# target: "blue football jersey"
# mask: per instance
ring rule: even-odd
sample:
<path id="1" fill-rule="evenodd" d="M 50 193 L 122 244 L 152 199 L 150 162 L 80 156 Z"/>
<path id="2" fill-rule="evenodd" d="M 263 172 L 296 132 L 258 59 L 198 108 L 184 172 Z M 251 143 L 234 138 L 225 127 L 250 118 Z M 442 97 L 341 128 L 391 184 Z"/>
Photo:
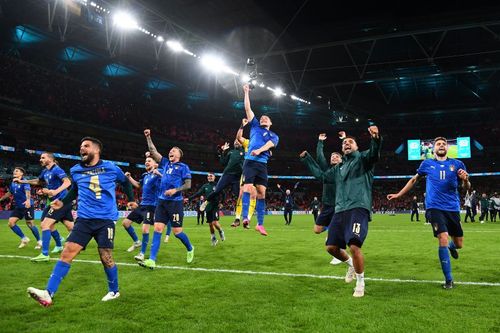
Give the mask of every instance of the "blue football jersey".
<path id="1" fill-rule="evenodd" d="M 50 169 L 45 168 L 40 175 L 39 179 L 43 181 L 47 184 L 47 188 L 50 190 L 54 190 L 60 187 L 63 183 L 63 179 L 68 177 L 63 169 L 58 166 L 59 165 L 54 164 Z M 50 198 L 50 200 L 62 199 L 67 193 L 67 190 L 63 190 L 58 194 Z"/>
<path id="2" fill-rule="evenodd" d="M 426 197 L 425 201 L 426 209 L 432 208 L 447 211 L 460 211 L 460 201 L 458 189 L 460 179 L 459 178 L 457 173 L 460 168 L 466 171 L 465 165 L 459 160 L 449 158 L 444 161 L 439 161 L 435 159 L 428 159 L 423 161 L 417 171 L 418 174 L 422 176 L 426 176 Z"/>
<path id="3" fill-rule="evenodd" d="M 26 191 L 31 191 L 31 186 L 28 184 L 20 184 L 12 182 L 10 186 L 9 191 L 14 197 L 14 201 L 15 205 L 18 208 L 22 208 L 26 206 L 24 204 L 27 199 L 26 196 Z M 33 201 L 31 198 L 30 201 L 31 205 L 33 205 Z"/>
<path id="4" fill-rule="evenodd" d="M 78 164 L 72 167 L 70 171 L 75 186 L 76 184 L 78 191 L 78 217 L 88 219 L 99 219 L 116 221 L 118 218 L 118 213 L 116 201 L 116 182 L 124 183 L 128 181 L 122 170 L 110 161 L 104 161 L 100 160 L 96 165 L 87 167 L 82 164 Z"/>
<path id="5" fill-rule="evenodd" d="M 142 196 L 141 205 L 156 206 L 158 198 L 160 193 L 159 191 L 160 189 L 161 177 L 157 175 L 152 172 L 147 172 L 142 175 L 140 182 L 142 189 Z"/>
<path id="6" fill-rule="evenodd" d="M 268 141 L 272 141 L 275 147 L 277 147 L 279 141 L 279 137 L 275 133 L 271 131 L 261 127 L 259 121 L 254 117 L 250 123 L 250 137 L 248 150 L 245 156 L 245 159 L 250 160 L 258 161 L 266 164 L 270 156 L 269 150 L 263 152 L 257 156 L 252 156 L 251 153 L 252 151 L 260 148 L 265 145 Z"/>
<path id="7" fill-rule="evenodd" d="M 189 168 L 186 164 L 179 162 L 175 163 L 171 163 L 167 158 L 163 157 L 159 165 L 159 169 L 163 169 L 163 175 L 161 179 L 160 192 L 159 199 L 166 200 L 175 201 L 179 201 L 183 200 L 182 192 L 178 192 L 172 196 L 166 196 L 165 191 L 176 188 L 181 187 L 186 179 L 191 179 L 191 173 Z"/>

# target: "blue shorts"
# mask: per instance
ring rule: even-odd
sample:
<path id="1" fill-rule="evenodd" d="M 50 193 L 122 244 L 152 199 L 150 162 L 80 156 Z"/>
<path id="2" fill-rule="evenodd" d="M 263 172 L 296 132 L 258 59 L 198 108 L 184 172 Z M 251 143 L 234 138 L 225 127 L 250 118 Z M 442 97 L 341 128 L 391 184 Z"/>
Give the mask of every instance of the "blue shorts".
<path id="1" fill-rule="evenodd" d="M 64 205 L 61 209 L 57 210 L 52 209 L 49 205 L 44 209 L 42 213 L 41 220 L 42 221 L 46 218 L 54 219 L 56 222 L 61 221 L 69 221 L 73 222 L 72 207 L 71 203 L 67 205 Z"/>
<path id="2" fill-rule="evenodd" d="M 30 221 L 34 220 L 34 207 L 32 206 L 29 208 L 21 207 L 17 207 L 11 212 L 10 217 L 15 217 L 19 219 L 23 219 L 23 217 L 26 221 Z"/>
<path id="3" fill-rule="evenodd" d="M 141 223 L 152 225 L 154 224 L 154 219 L 156 206 L 146 205 L 140 205 L 140 206 L 131 212 L 127 217 L 127 219 L 140 224 Z"/>
<path id="4" fill-rule="evenodd" d="M 367 209 L 361 208 L 354 208 L 349 210 L 333 214 L 333 218 L 329 227 L 326 245 L 333 245 L 345 249 L 347 245 L 355 245 L 361 248 L 368 232 L 368 224 L 370 217 L 370 213 Z"/>
<path id="5" fill-rule="evenodd" d="M 335 212 L 335 207 L 327 205 L 323 205 L 323 206 L 320 213 L 317 217 L 315 224 L 320 226 L 327 227 L 329 226 L 331 222 Z"/>
<path id="6" fill-rule="evenodd" d="M 463 232 L 462 227 L 460 221 L 460 213 L 458 212 L 445 211 L 431 208 L 426 211 L 428 215 L 429 220 L 432 225 L 433 233 L 436 238 L 440 233 L 447 232 L 451 236 L 459 237 L 463 237 Z"/>
<path id="7" fill-rule="evenodd" d="M 160 199 L 156 208 L 155 213 L 155 223 L 161 223 L 168 224 L 170 221 L 172 228 L 178 228 L 182 227 L 183 223 L 183 218 L 184 214 L 183 207 L 183 201 L 179 200 L 164 200 Z"/>
<path id="8" fill-rule="evenodd" d="M 261 185 L 267 187 L 268 180 L 267 165 L 266 163 L 259 162 L 251 160 L 245 160 L 243 166 L 243 172 L 244 184 Z"/>
<path id="9" fill-rule="evenodd" d="M 220 178 L 214 189 L 214 194 L 208 195 L 211 197 L 220 193 L 224 189 L 228 187 L 229 186 L 231 187 L 231 191 L 233 195 L 237 195 L 239 194 L 240 182 L 241 175 L 229 174 L 223 174 Z"/>
<path id="10" fill-rule="evenodd" d="M 115 222 L 111 220 L 93 219 L 89 219 L 77 218 L 74 227 L 67 240 L 69 242 L 73 242 L 78 244 L 85 248 L 92 238 L 94 238 L 99 248 L 104 248 L 113 249 L 114 245 L 115 226 Z"/>

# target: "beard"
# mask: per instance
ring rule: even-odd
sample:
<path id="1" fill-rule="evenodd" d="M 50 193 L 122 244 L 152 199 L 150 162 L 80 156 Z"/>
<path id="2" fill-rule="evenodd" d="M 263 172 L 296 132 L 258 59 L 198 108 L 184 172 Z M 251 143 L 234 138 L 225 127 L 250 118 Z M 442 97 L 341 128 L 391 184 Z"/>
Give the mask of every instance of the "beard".
<path id="1" fill-rule="evenodd" d="M 91 152 L 87 153 L 87 155 L 81 156 L 81 158 L 82 162 L 87 163 L 88 163 L 94 159 L 95 155 L 94 153 L 89 153 Z"/>

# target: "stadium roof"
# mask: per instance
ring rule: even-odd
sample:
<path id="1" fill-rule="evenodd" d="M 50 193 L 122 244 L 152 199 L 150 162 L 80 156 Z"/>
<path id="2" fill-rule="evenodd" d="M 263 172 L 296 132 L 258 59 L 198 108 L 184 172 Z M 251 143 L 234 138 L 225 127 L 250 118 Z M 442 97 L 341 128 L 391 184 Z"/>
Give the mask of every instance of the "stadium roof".
<path id="1" fill-rule="evenodd" d="M 279 1 L 244 0 L 182 1 L 141 0 L 127 2 L 127 9 L 136 15 L 142 27 L 154 34 L 181 41 L 185 47 L 198 54 L 211 51 L 222 55 L 231 67 L 239 71 L 246 71 L 246 58 L 255 58 L 260 79 L 270 87 L 281 86 L 289 95 L 294 94 L 312 102 L 311 106 L 287 100 L 294 110 L 288 115 L 296 118 L 339 121 L 339 117 L 397 119 L 447 114 L 458 117 L 464 114 L 477 117 L 493 116 L 500 103 L 497 92 L 500 81 L 500 4 L 489 2 L 434 2 L 430 4 L 417 3 L 410 9 L 407 2 L 398 6 L 376 2 L 365 4 L 344 2 L 340 3 L 301 0 Z M 108 59 L 92 60 L 102 66 L 113 66 L 110 73 L 117 73 L 121 65 L 140 69 L 144 74 L 141 78 L 143 84 L 153 80 L 152 87 L 180 85 L 194 91 L 220 89 L 223 97 L 241 101 L 240 83 L 230 76 L 209 80 L 192 57 L 175 54 L 158 45 L 154 38 L 138 32 L 122 36 L 106 26 L 106 10 L 118 10 L 124 3 L 120 1 L 92 1 L 103 9 L 101 20 L 95 8 L 78 11 L 78 3 L 91 3 L 81 0 L 69 10 L 69 15 L 54 6 L 58 1 L 33 1 L 3 2 L 3 11 L 13 23 L 33 26 L 46 31 L 49 25 L 59 40 L 45 43 L 69 54 L 91 55 L 95 53 Z M 276 101 L 268 91 L 256 88 L 256 96 L 271 105 Z M 76 46 L 89 52 L 74 52 L 67 47 Z"/>

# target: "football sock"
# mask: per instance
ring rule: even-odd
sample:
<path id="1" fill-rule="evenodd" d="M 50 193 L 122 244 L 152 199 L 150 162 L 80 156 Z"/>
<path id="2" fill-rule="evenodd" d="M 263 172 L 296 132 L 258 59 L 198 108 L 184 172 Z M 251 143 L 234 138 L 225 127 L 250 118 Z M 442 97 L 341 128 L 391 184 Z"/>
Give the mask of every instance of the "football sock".
<path id="1" fill-rule="evenodd" d="M 256 208 L 257 214 L 258 226 L 263 225 L 264 221 L 265 207 L 266 206 L 265 199 L 257 199 L 256 204 Z"/>
<path id="2" fill-rule="evenodd" d="M 50 234 L 54 240 L 56 245 L 56 246 L 60 247 L 62 246 L 61 239 L 59 232 L 56 230 L 52 231 L 51 230 Z M 45 231 L 42 231 L 42 244 L 43 242 L 43 232 Z M 49 237 L 49 241 L 50 243 L 50 239 Z"/>
<path id="3" fill-rule="evenodd" d="M 25 237 L 25 236 L 21 229 L 18 225 L 15 225 L 11 227 L 11 230 L 21 238 L 21 239 Z"/>
<path id="4" fill-rule="evenodd" d="M 125 227 L 125 228 L 128 233 L 135 243 L 136 242 L 138 241 L 138 237 L 132 225 L 131 225 L 127 227 Z"/>
<path id="5" fill-rule="evenodd" d="M 192 251 L 192 246 L 188 237 L 184 232 L 179 232 L 181 233 L 175 234 L 175 237 L 181 240 L 181 241 L 185 246 L 188 251 Z"/>
<path id="6" fill-rule="evenodd" d="M 161 242 L 162 233 L 160 232 L 155 231 L 153 235 L 153 238 L 151 246 L 149 259 L 156 261 L 157 254 L 159 250 Z"/>
<path id="7" fill-rule="evenodd" d="M 115 292 L 115 293 L 119 291 L 118 284 L 118 270 L 116 264 L 114 267 L 108 268 L 104 267 L 105 272 L 107 276 L 108 286 L 108 290 L 111 292 Z"/>
<path id="8" fill-rule="evenodd" d="M 64 278 L 68 273 L 70 269 L 71 265 L 69 264 L 59 260 L 56 264 L 48 281 L 47 286 L 46 288 L 49 293 L 52 298 L 57 291 L 57 290 L 60 284 Z"/>
<path id="9" fill-rule="evenodd" d="M 445 276 L 446 281 L 450 281 L 453 280 L 451 272 L 451 267 L 450 258 L 449 254 L 448 247 L 444 246 L 440 246 L 439 249 L 439 257 L 442 269 Z"/>
<path id="10" fill-rule="evenodd" d="M 49 254 L 49 248 L 50 244 L 51 232 L 49 229 L 42 231 L 42 254 L 47 255 Z"/>

